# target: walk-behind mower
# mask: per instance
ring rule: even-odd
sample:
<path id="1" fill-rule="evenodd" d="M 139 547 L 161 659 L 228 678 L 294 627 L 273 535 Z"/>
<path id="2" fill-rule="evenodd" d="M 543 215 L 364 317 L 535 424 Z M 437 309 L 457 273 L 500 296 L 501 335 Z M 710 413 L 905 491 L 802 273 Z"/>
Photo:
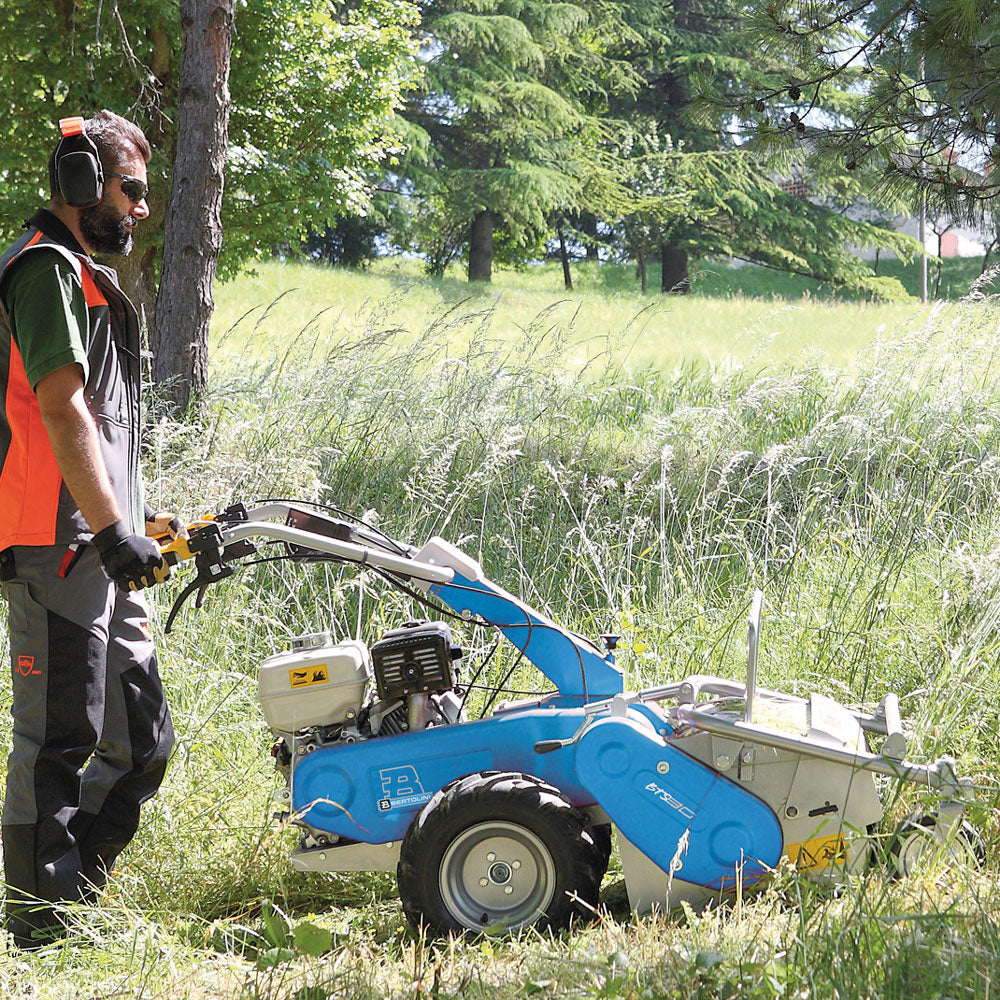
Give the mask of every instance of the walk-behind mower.
<path id="1" fill-rule="evenodd" d="M 472 679 L 462 683 L 458 661 L 463 657 L 446 620 L 406 621 L 371 644 L 322 632 L 298 637 L 259 666 L 259 701 L 276 739 L 271 752 L 285 780 L 280 817 L 303 830 L 291 862 L 298 870 L 327 872 L 396 870 L 403 908 L 412 925 L 436 932 L 503 932 L 525 927 L 558 928 L 594 912 L 616 834 L 630 906 L 639 912 L 704 901 L 758 881 L 783 861 L 825 878 L 845 879 L 885 852 L 903 875 L 931 851 L 970 852 L 975 836 L 962 814 L 973 790 L 945 756 L 928 765 L 908 762 L 897 697 L 888 694 L 872 715 L 849 710 L 820 693 L 801 698 L 755 687 L 761 596 L 751 602 L 746 683 L 700 675 L 642 691 L 625 692 L 612 635 L 595 644 L 565 629 L 488 580 L 478 562 L 437 536 L 417 550 L 359 521 L 281 502 L 248 510 L 240 504 L 200 523 L 164 550 L 171 563 L 194 559 L 198 577 L 180 594 L 167 626 L 187 597 L 230 574 L 240 562 L 260 561 L 259 542 L 277 543 L 281 559 L 351 563 L 369 569 L 433 609 L 436 617 L 499 630 L 556 688 L 547 694 L 497 704 L 490 715 L 471 721 L 465 707 Z M 936 792 L 937 808 L 898 827 L 887 853 L 876 833 L 884 813 L 879 788 L 896 785 L 886 778 L 918 783 Z M 878 754 L 868 750 L 867 734 L 882 738 Z"/>

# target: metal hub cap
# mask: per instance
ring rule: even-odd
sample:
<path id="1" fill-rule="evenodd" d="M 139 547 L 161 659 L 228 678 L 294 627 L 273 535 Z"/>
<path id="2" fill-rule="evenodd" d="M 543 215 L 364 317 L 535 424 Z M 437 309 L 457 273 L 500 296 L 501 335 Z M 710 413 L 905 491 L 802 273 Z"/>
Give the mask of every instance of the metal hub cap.
<path id="1" fill-rule="evenodd" d="M 489 871 L 489 879 L 496 884 L 503 885 L 510 881 L 512 874 L 512 869 L 506 864 L 502 862 L 498 862 L 491 867 Z"/>
<path id="2" fill-rule="evenodd" d="M 503 930 L 513 930 L 534 922 L 548 907 L 555 889 L 555 867 L 551 854 L 541 839 L 522 825 L 504 821 L 488 821 L 468 828 L 454 839 L 443 856 L 439 872 L 439 887 L 443 902 L 458 921 L 467 928 L 482 931 L 495 926 Z"/>

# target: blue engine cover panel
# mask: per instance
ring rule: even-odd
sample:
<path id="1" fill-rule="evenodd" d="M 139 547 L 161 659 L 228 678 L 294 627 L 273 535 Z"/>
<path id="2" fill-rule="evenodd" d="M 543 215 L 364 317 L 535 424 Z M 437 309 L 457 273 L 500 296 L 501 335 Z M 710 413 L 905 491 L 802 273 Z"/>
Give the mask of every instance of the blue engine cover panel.
<path id="1" fill-rule="evenodd" d="M 778 862 L 784 845 L 779 820 L 767 804 L 725 777 L 693 759 L 660 738 L 637 713 L 627 718 L 603 718 L 586 730 L 576 747 L 575 760 L 577 775 L 625 836 L 666 872 L 676 855 L 681 863 L 678 878 L 712 889 L 732 887 L 741 873 L 743 883 L 754 882 Z M 687 849 L 678 853 L 678 845 L 686 830 L 690 832 Z"/>
<path id="2" fill-rule="evenodd" d="M 578 806 L 593 804 L 594 798 L 574 774 L 572 748 L 539 756 L 533 750 L 536 741 L 571 737 L 583 721 L 584 713 L 580 708 L 531 708 L 460 725 L 446 726 L 315 750 L 295 764 L 292 776 L 292 805 L 295 815 L 316 829 L 368 843 L 385 843 L 401 839 L 414 816 L 437 790 L 456 778 L 485 769 L 528 772 L 556 786 Z"/>

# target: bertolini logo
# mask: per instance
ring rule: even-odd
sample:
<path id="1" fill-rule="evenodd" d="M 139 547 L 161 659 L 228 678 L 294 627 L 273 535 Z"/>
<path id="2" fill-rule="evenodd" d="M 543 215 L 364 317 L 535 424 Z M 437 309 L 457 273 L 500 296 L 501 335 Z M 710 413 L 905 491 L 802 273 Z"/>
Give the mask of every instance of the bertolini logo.
<path id="1" fill-rule="evenodd" d="M 425 792 L 416 768 L 411 765 L 405 765 L 382 769 L 378 772 L 380 784 L 381 797 L 378 802 L 378 810 L 384 812 L 398 808 L 404 808 L 422 804 L 432 798 L 432 793 Z"/>

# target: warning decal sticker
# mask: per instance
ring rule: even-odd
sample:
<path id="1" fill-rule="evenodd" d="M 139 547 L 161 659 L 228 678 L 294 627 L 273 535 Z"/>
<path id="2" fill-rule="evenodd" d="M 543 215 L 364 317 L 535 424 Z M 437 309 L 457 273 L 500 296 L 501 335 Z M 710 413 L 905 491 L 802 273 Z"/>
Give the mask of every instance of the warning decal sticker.
<path id="1" fill-rule="evenodd" d="M 785 853 L 800 871 L 811 871 L 826 868 L 832 865 L 844 865 L 848 859 L 847 849 L 842 833 L 831 836 L 820 837 L 789 845 Z"/>
<path id="2" fill-rule="evenodd" d="M 290 687 L 294 689 L 315 685 L 329 683 L 329 677 L 327 664 L 317 664 L 308 667 L 289 670 Z"/>

